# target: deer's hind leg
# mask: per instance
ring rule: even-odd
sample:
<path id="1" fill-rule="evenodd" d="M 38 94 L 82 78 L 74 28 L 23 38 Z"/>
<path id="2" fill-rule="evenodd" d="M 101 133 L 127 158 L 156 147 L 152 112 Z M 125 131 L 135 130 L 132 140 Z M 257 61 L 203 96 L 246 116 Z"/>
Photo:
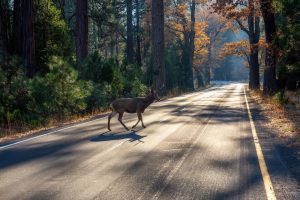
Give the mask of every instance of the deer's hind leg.
<path id="1" fill-rule="evenodd" d="M 140 118 L 138 118 L 138 120 L 134 126 L 132 126 L 132 129 L 136 127 L 140 121 Z"/>
<path id="2" fill-rule="evenodd" d="M 143 122 L 142 115 L 141 113 L 138 113 L 138 117 L 142 124 L 142 127 L 145 128 L 146 128 L 146 127 Z"/>
<path id="3" fill-rule="evenodd" d="M 108 117 L 108 130 L 111 131 L 110 126 L 110 122 L 111 118 L 117 114 L 117 113 L 113 108 L 112 111 L 110 115 Z"/>
<path id="4" fill-rule="evenodd" d="M 122 119 L 124 112 L 120 112 L 119 115 L 118 119 L 119 121 L 124 127 L 127 131 L 130 129 L 127 127 L 126 126 L 122 121 Z"/>

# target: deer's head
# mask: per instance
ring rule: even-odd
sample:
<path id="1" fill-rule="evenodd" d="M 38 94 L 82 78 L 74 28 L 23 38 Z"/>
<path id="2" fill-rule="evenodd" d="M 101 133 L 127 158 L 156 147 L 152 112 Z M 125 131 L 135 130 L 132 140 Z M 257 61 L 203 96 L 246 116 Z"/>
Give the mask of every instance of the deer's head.
<path id="1" fill-rule="evenodd" d="M 152 97 L 153 98 L 155 99 L 153 100 L 160 101 L 160 99 L 157 93 L 152 86 L 149 88 L 149 94 L 148 95 Z"/>

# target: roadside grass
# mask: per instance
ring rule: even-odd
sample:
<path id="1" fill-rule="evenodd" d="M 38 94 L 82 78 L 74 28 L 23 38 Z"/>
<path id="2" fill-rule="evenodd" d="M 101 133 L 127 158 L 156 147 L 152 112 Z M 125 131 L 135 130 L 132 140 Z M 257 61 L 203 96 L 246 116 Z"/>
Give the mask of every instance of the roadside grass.
<path id="1" fill-rule="evenodd" d="M 0 127 L 0 142 L 5 142 L 5 141 L 17 139 L 36 134 L 36 133 L 54 128 L 56 128 L 81 122 L 93 119 L 100 116 L 105 115 L 109 112 L 109 108 L 101 108 L 89 113 L 79 114 L 74 115 L 66 117 L 63 119 L 55 118 L 51 118 L 46 124 L 32 125 L 22 123 L 18 123 L 12 124 L 9 126 L 4 127 L 4 126 Z"/>

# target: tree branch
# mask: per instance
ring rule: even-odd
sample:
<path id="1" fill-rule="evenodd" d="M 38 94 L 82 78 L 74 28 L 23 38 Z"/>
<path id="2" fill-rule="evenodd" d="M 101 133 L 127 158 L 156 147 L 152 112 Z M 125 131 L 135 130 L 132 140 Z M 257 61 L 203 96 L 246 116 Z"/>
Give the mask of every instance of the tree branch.
<path id="1" fill-rule="evenodd" d="M 239 19 L 236 19 L 236 21 L 239 25 L 242 31 L 243 31 L 249 35 L 250 34 L 249 31 L 242 23 Z"/>

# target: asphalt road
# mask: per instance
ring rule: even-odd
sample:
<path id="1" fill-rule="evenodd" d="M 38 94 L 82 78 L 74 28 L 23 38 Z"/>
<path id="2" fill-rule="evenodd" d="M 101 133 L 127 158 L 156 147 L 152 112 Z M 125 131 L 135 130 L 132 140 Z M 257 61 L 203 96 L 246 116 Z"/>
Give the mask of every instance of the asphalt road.
<path id="1" fill-rule="evenodd" d="M 79 125 L 0 149 L 0 199 L 36 199 L 40 200 L 53 199 L 126 199 L 245 199 L 268 199 L 255 147 L 245 101 L 244 86 L 241 82 L 222 85 L 217 85 L 203 91 L 192 93 L 152 104 L 146 111 L 143 117 L 147 129 L 141 129 L 140 123 L 135 131 L 125 131 L 116 118 L 112 119 L 111 132 L 106 132 L 107 117 Z M 299 184 L 292 176 L 276 151 L 273 151 L 268 143 L 263 143 L 262 147 L 266 160 L 267 166 L 277 199 L 300 199 Z M 137 118 L 135 114 L 124 114 L 124 124 L 131 126 L 136 122 Z M 268 166 L 275 160 L 278 166 Z"/>

